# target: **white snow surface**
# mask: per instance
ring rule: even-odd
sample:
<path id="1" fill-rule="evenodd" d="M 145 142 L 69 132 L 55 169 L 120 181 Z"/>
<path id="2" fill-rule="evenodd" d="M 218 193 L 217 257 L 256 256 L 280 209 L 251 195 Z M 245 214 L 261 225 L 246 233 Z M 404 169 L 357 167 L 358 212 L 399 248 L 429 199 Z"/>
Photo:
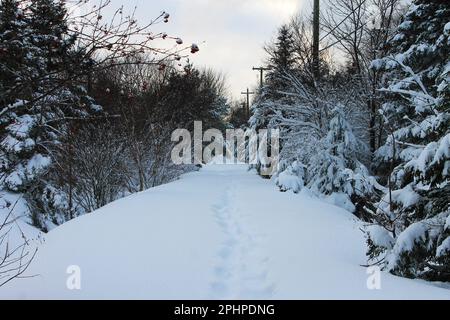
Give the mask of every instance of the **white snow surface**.
<path id="1" fill-rule="evenodd" d="M 83 216 L 51 231 L 46 237 L 28 273 L 37 277 L 17 280 L 0 289 L 0 298 L 45 299 L 302 299 L 450 299 L 450 290 L 425 282 L 398 278 L 386 273 L 381 273 L 381 290 L 368 290 L 366 268 L 359 266 L 366 262 L 364 234 L 359 230 L 362 224 L 347 211 L 314 198 L 307 191 L 296 195 L 292 192 L 281 193 L 273 183 L 262 179 L 244 165 L 210 165 L 197 172 L 184 175 L 180 180 L 117 201 L 91 214 Z M 68 266 L 76 265 L 81 268 L 81 290 L 68 290 L 66 286 Z"/>

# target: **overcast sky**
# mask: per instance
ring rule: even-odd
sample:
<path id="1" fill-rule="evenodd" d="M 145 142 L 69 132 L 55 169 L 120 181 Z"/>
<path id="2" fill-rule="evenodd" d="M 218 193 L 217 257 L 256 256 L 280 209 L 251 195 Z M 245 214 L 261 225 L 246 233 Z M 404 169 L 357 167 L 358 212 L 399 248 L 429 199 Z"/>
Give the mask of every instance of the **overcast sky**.
<path id="1" fill-rule="evenodd" d="M 239 93 L 249 87 L 255 87 L 258 83 L 258 74 L 250 69 L 254 66 L 259 66 L 266 57 L 262 48 L 265 42 L 269 41 L 275 34 L 277 27 L 301 10 L 302 6 L 311 7 L 310 0 L 112 0 L 111 11 L 123 5 L 130 11 L 137 5 L 137 17 L 141 24 L 158 15 L 162 10 L 171 13 L 170 23 L 163 26 L 165 30 L 172 36 L 178 36 L 188 43 L 197 43 L 200 47 L 200 52 L 192 57 L 191 61 L 197 66 L 207 66 L 224 73 L 227 77 L 230 94 L 235 98 L 241 98 Z"/>

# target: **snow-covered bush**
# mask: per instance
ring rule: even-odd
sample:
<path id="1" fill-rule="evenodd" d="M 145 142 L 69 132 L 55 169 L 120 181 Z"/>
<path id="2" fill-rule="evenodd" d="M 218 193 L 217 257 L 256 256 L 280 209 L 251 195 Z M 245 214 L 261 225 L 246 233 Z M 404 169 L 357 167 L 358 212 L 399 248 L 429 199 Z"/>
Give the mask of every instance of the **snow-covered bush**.
<path id="1" fill-rule="evenodd" d="M 283 192 L 290 190 L 296 193 L 300 192 L 303 187 L 304 187 L 305 183 L 304 181 L 305 177 L 305 166 L 298 161 L 294 161 L 293 163 L 288 165 L 284 170 L 280 171 L 277 176 L 275 180 L 276 184 L 280 189 Z"/>

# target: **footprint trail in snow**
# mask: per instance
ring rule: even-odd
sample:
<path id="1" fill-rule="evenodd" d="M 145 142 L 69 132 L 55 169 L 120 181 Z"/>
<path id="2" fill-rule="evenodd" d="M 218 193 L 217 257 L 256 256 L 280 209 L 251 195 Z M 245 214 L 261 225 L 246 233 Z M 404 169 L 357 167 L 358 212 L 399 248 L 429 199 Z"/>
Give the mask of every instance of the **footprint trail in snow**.
<path id="1" fill-rule="evenodd" d="M 225 239 L 218 251 L 217 257 L 218 261 L 214 269 L 214 279 L 211 285 L 211 298 L 216 299 L 238 299 L 244 297 L 255 299 L 270 299 L 274 290 L 274 286 L 270 281 L 267 266 L 269 259 L 263 249 L 264 245 L 264 236 L 256 233 L 251 227 L 243 214 L 236 205 L 236 190 L 233 186 L 233 181 L 231 181 L 226 188 L 222 196 L 219 200 L 212 208 L 216 220 L 225 236 Z"/>

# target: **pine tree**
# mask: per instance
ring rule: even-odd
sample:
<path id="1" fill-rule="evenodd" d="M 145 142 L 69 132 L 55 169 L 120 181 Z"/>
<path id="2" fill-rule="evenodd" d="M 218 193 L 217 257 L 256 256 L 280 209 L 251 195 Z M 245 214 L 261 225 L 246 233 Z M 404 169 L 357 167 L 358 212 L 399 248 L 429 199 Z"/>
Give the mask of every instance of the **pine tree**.
<path id="1" fill-rule="evenodd" d="M 267 128 L 284 130 L 274 118 L 275 113 L 281 112 L 284 115 L 282 105 L 289 105 L 293 104 L 292 99 L 285 93 L 290 91 L 290 83 L 287 77 L 294 72 L 295 66 L 295 45 L 292 31 L 290 25 L 284 25 L 279 28 L 277 37 L 274 43 L 265 48 L 269 56 L 268 65 L 270 69 L 266 77 L 266 84 L 259 91 L 251 109 L 252 116 L 249 121 L 250 128 L 256 131 Z M 261 168 L 261 164 L 257 164 L 256 168 L 259 173 Z"/>
<path id="2" fill-rule="evenodd" d="M 74 64 L 75 49 L 74 44 L 75 38 L 68 33 L 66 10 L 62 1 L 48 0 L 32 0 L 26 12 L 14 15 L 10 14 L 9 28 L 17 26 L 17 17 L 21 18 L 22 34 L 16 36 L 17 47 L 21 48 L 18 53 L 17 64 L 10 63 L 11 58 L 1 56 L 0 65 L 7 65 L 16 82 L 12 85 L 2 79 L 2 86 L 9 86 L 13 89 L 8 100 L 14 104 L 4 107 L 5 112 L 1 117 L 3 126 L 0 147 L 5 168 L 4 187 L 13 192 L 24 193 L 32 215 L 33 223 L 45 231 L 48 220 L 58 224 L 62 222 L 65 215 L 58 206 L 64 207 L 63 203 L 57 204 L 58 190 L 47 181 L 47 177 L 53 165 L 58 165 L 53 159 L 70 126 L 68 118 L 79 119 L 85 118 L 97 110 L 94 102 L 87 94 L 82 83 L 71 78 L 68 70 L 81 66 Z M 11 8 L 15 1 L 9 1 Z"/>
<path id="3" fill-rule="evenodd" d="M 17 171 L 26 171 L 26 164 L 21 163 L 21 159 L 32 157 L 32 152 L 36 144 L 29 136 L 34 124 L 35 119 L 27 113 L 27 102 L 32 99 L 32 91 L 30 85 L 32 79 L 37 73 L 35 66 L 36 49 L 30 44 L 31 36 L 28 17 L 20 8 L 18 0 L 5 0 L 0 5 L 0 89 L 1 113 L 0 117 L 1 131 L 0 149 L 3 165 L 3 183 L 12 191 L 21 191 L 22 177 Z"/>
<path id="4" fill-rule="evenodd" d="M 295 62 L 295 49 L 292 31 L 288 25 L 283 25 L 278 31 L 277 39 L 272 45 L 267 47 L 266 50 L 269 55 L 269 66 L 271 70 L 267 73 L 266 84 L 260 91 L 252 108 L 252 118 L 249 123 L 254 129 L 267 128 L 273 113 L 271 109 L 273 104 L 281 104 L 289 100 L 283 92 L 288 92 L 289 82 L 286 78 L 288 74 L 293 73 Z"/>
<path id="5" fill-rule="evenodd" d="M 58 0 L 32 0 L 29 8 L 31 15 L 29 24 L 33 34 L 31 41 L 35 47 L 39 48 L 39 55 L 42 59 L 38 65 L 43 69 L 40 71 L 51 75 L 57 71 L 61 71 L 63 67 L 67 67 L 68 58 L 71 56 L 66 53 L 71 50 L 75 40 L 74 36 L 68 36 L 67 11 L 63 2 Z"/>
<path id="6" fill-rule="evenodd" d="M 341 106 L 337 106 L 332 112 L 332 118 L 329 124 L 329 129 L 327 135 L 321 140 L 316 148 L 316 153 L 310 161 L 307 172 L 307 179 L 308 187 L 320 194 L 330 196 L 338 205 L 346 208 L 360 217 L 365 218 L 366 214 L 363 209 L 370 198 L 376 191 L 375 187 L 377 184 L 374 178 L 370 176 L 368 169 L 358 160 L 363 152 L 367 152 L 365 145 L 355 137 L 349 124 L 346 120 Z"/>
<path id="7" fill-rule="evenodd" d="M 27 84 L 35 73 L 35 68 L 33 64 L 33 58 L 37 55 L 29 40 L 31 31 L 25 14 L 19 6 L 20 1 L 16 0 L 5 0 L 0 3 L 0 96 L 1 118 L 3 123 L 10 110 L 15 108 L 11 105 L 21 100 L 28 98 L 29 94 L 29 90 L 27 90 Z"/>
<path id="8" fill-rule="evenodd" d="M 29 53 L 26 36 L 28 29 L 23 12 L 19 7 L 19 1 L 15 0 L 5 0 L 0 3 L 0 105 L 4 111 L 1 112 L 6 115 L 6 109 L 3 109 L 16 102 L 21 94 L 15 90 L 17 83 L 24 80 L 25 65 L 27 58 L 27 53 Z"/>
<path id="9" fill-rule="evenodd" d="M 369 257 L 382 263 L 392 273 L 403 276 L 446 281 L 450 281 L 450 225 L 449 220 L 450 188 L 449 184 L 450 170 L 450 78 L 449 74 L 450 14 L 450 7 L 442 1 L 415 0 L 412 5 L 397 33 L 390 43 L 389 55 L 372 63 L 374 68 L 385 71 L 387 102 L 383 105 L 382 112 L 389 135 L 385 144 L 377 152 L 378 168 L 382 171 L 389 171 L 389 190 L 379 204 L 379 209 L 373 218 L 377 225 L 368 230 Z"/>
<path id="10" fill-rule="evenodd" d="M 270 56 L 269 61 L 269 66 L 271 69 L 267 77 L 269 88 L 273 89 L 268 91 L 270 96 L 276 98 L 280 98 L 284 95 L 280 95 L 277 91 L 282 91 L 287 87 L 287 82 L 285 78 L 286 74 L 292 72 L 295 64 L 295 51 L 293 35 L 289 25 L 283 25 L 278 31 L 277 41 L 274 44 L 272 49 L 268 48 L 267 50 Z"/>

